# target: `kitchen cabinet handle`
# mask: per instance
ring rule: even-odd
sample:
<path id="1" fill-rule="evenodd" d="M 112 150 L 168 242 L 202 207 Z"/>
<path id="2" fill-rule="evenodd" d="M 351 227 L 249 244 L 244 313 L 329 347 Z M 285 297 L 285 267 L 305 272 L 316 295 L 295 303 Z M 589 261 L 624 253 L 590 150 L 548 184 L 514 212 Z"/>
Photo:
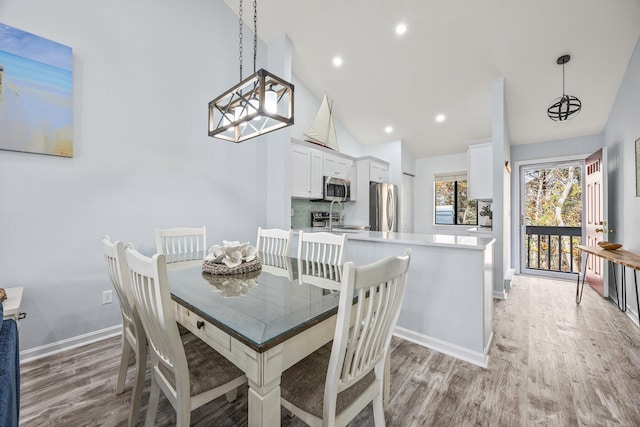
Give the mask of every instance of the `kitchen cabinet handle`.
<path id="1" fill-rule="evenodd" d="M 196 325 L 198 329 L 203 329 L 204 327 L 204 321 L 197 321 Z"/>

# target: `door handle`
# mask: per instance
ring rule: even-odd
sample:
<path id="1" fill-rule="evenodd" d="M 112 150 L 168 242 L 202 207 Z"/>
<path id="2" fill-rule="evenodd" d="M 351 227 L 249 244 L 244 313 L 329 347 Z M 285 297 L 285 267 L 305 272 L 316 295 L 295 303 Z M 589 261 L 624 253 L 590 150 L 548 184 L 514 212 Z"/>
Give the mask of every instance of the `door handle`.
<path id="1" fill-rule="evenodd" d="M 612 229 L 597 228 L 593 231 L 597 232 L 608 233 L 612 233 L 615 231 Z"/>

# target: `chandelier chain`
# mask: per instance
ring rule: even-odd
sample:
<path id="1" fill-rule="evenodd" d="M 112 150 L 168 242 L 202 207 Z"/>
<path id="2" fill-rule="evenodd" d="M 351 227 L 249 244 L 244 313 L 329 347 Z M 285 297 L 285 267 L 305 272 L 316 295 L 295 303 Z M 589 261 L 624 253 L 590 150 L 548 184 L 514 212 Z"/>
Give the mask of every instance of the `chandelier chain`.
<path id="1" fill-rule="evenodd" d="M 254 74 L 256 72 L 257 50 L 257 38 L 258 40 L 257 32 L 258 34 L 257 25 L 257 0 L 254 0 L 253 4 L 254 10 L 254 45 L 253 70 Z"/>
<path id="2" fill-rule="evenodd" d="M 563 88 L 562 90 L 563 94 L 563 98 L 565 95 L 565 65 L 563 62 L 562 66 L 563 78 Z"/>
<path id="3" fill-rule="evenodd" d="M 243 78 L 243 71 L 242 73 L 243 67 L 243 4 L 242 0 L 240 0 L 239 3 L 239 62 L 240 82 Z"/>

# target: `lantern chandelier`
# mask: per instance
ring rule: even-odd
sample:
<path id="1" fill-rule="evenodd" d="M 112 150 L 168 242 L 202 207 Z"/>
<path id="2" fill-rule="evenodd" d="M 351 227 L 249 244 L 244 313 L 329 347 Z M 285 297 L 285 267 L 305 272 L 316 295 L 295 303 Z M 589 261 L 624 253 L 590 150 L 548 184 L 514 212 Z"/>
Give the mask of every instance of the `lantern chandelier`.
<path id="1" fill-rule="evenodd" d="M 570 55 L 562 55 L 557 60 L 557 64 L 562 65 L 563 71 L 563 95 L 553 100 L 547 111 L 549 118 L 555 121 L 566 121 L 572 118 L 580 112 L 581 108 L 581 102 L 577 97 L 568 95 L 565 94 L 565 83 L 564 66 L 570 59 Z"/>
<path id="2" fill-rule="evenodd" d="M 294 85 L 274 75 L 263 69 L 256 70 L 257 46 L 257 0 L 254 0 L 253 74 L 243 80 L 243 13 L 242 0 L 239 1 L 239 60 L 240 82 L 213 100 L 209 102 L 208 135 L 217 138 L 238 143 L 294 124 Z"/>

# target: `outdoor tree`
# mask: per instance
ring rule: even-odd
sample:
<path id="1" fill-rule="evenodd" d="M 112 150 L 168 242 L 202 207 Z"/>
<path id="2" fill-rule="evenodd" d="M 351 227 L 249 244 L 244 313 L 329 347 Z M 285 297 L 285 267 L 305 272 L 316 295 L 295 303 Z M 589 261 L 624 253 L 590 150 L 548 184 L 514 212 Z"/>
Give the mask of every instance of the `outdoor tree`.
<path id="1" fill-rule="evenodd" d="M 573 166 L 526 169 L 525 174 L 525 224 L 535 226 L 568 227 L 581 227 L 582 221 L 582 199 L 581 168 Z M 531 250 L 550 252 L 550 259 L 541 259 L 539 268 L 548 269 L 557 264 L 559 270 L 567 271 L 566 267 L 570 265 L 570 256 L 577 260 L 577 252 L 575 246 L 578 242 L 574 241 L 574 254 L 571 253 L 571 237 L 565 236 L 559 243 L 555 237 L 540 241 L 539 246 L 537 240 Z M 558 254 L 558 247 L 562 249 Z"/>

